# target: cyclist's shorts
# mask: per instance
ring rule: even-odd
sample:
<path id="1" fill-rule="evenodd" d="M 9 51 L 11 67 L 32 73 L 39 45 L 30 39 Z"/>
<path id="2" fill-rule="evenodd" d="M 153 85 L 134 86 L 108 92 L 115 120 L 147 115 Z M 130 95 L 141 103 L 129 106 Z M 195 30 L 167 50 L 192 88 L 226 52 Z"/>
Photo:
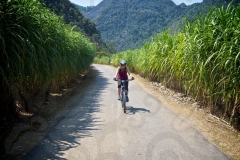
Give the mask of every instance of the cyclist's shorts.
<path id="1" fill-rule="evenodd" d="M 119 80 L 118 78 L 118 88 L 121 88 L 122 83 L 120 78 Z M 128 80 L 125 84 L 125 87 L 128 92 Z"/>

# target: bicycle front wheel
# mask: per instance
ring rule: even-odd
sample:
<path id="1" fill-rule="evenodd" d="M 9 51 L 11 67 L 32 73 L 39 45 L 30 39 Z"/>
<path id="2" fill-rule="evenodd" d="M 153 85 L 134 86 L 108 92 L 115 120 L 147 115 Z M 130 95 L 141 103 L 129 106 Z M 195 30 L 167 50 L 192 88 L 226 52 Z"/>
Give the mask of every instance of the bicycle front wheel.
<path id="1" fill-rule="evenodd" d="M 123 94 L 122 97 L 122 107 L 124 111 L 125 114 L 126 112 L 126 94 Z"/>
<path id="2" fill-rule="evenodd" d="M 123 105 L 124 113 L 126 113 L 126 102 L 121 105 Z"/>

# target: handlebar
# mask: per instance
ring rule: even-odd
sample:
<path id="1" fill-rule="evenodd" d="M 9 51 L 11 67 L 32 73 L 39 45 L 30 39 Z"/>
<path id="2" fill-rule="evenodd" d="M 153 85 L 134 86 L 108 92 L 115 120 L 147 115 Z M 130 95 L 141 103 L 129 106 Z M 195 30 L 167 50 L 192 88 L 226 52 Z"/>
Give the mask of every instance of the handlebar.
<path id="1" fill-rule="evenodd" d="M 131 81 L 135 79 L 133 77 L 132 79 L 122 80 L 120 81 Z M 113 80 L 116 81 L 118 81 L 118 79 Z"/>

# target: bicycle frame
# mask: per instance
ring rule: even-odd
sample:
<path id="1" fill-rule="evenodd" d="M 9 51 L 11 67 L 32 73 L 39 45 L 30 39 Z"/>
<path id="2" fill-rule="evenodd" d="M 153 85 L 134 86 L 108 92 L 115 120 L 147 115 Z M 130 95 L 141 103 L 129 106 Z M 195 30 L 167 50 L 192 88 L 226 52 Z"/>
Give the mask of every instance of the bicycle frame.
<path id="1" fill-rule="evenodd" d="M 126 91 L 127 93 L 125 86 L 125 82 L 126 84 L 127 80 L 121 80 L 121 97 L 122 95 L 121 101 L 122 103 L 126 103 L 127 102 L 126 99 Z"/>
<path id="2" fill-rule="evenodd" d="M 127 81 L 130 81 L 134 79 L 129 79 L 127 80 L 121 80 L 121 98 L 122 108 L 124 109 L 124 113 L 126 113 L 126 104 L 127 100 L 126 99 L 127 96 L 126 91 L 127 93 L 125 85 Z M 116 81 L 118 81 L 117 79 Z"/>

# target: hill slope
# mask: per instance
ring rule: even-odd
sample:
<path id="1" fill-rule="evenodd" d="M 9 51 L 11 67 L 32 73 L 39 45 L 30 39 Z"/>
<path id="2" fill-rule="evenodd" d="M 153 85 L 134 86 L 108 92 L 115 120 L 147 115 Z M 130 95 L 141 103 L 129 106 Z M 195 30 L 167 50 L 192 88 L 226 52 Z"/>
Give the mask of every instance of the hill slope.
<path id="1" fill-rule="evenodd" d="M 86 13 L 89 12 L 94 8 L 96 7 L 94 6 L 88 6 L 86 7 L 75 4 L 74 4 L 78 10 L 82 13 Z"/>
<path id="2" fill-rule="evenodd" d="M 69 24 L 69 25 L 73 26 L 77 26 L 77 28 L 75 27 L 75 29 L 80 30 L 88 37 L 89 37 L 92 42 L 96 44 L 98 50 L 107 50 L 106 44 L 103 42 L 99 31 L 96 27 L 94 23 L 88 19 L 84 17 L 84 16 L 75 6 L 75 5 L 70 2 L 68 1 L 70 0 L 43 0 L 44 4 L 59 16 L 63 16 L 65 23 Z"/>
<path id="3" fill-rule="evenodd" d="M 105 0 L 92 10 L 84 15 L 96 23 L 97 29 L 99 29 L 104 40 L 108 42 L 114 42 L 117 51 L 122 51 L 131 48 L 135 48 L 140 46 L 145 42 L 143 41 L 147 39 L 153 35 L 167 28 L 172 23 L 170 18 L 174 18 L 167 15 L 173 14 L 177 16 L 178 8 L 172 1 L 168 0 L 150 0 L 126 0 L 122 1 L 112 0 Z"/>
<path id="4" fill-rule="evenodd" d="M 114 42 L 117 51 L 123 51 L 129 49 L 134 49 L 139 47 L 152 36 L 164 30 L 170 28 L 171 32 L 176 32 L 179 30 L 182 23 L 182 19 L 185 17 L 194 18 L 200 13 L 206 13 L 212 5 L 219 5 L 226 4 L 230 2 L 230 0 L 205 0 L 201 3 L 197 3 L 189 6 L 184 5 L 186 4 L 177 5 L 170 0 L 124 0 L 120 1 L 116 0 L 103 0 L 100 4 L 88 11 L 83 14 L 94 22 L 101 33 L 102 37 L 105 42 Z M 239 0 L 234 1 L 238 3 Z"/>

